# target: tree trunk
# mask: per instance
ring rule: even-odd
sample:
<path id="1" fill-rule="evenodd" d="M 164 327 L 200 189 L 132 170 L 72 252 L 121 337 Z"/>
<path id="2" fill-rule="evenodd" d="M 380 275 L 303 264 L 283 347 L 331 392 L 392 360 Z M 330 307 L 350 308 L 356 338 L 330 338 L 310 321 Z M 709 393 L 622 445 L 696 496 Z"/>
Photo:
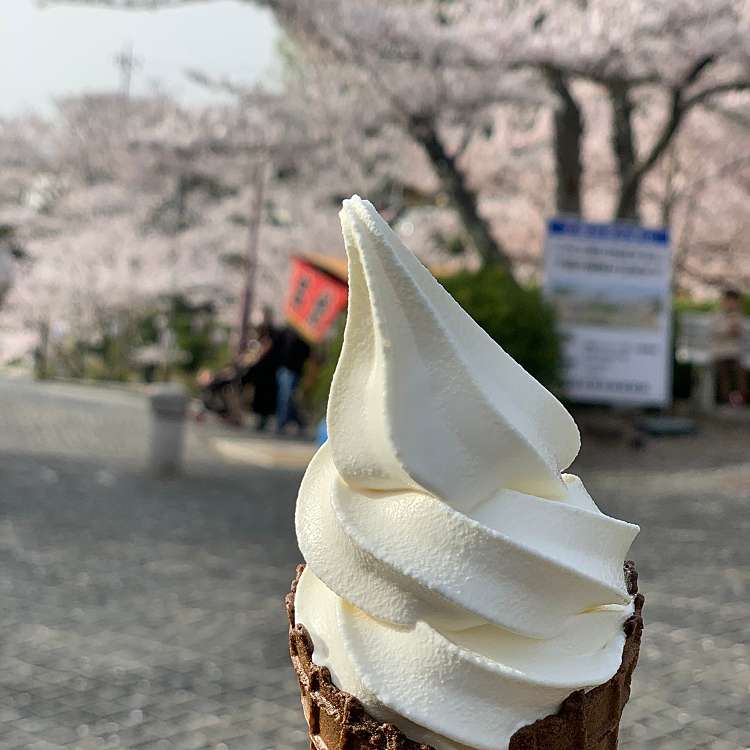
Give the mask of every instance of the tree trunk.
<path id="1" fill-rule="evenodd" d="M 512 277 L 512 263 L 506 251 L 493 236 L 488 223 L 479 213 L 477 194 L 468 185 L 464 175 L 453 156 L 448 153 L 431 120 L 423 117 L 412 117 L 408 125 L 410 134 L 423 148 L 438 176 L 443 190 L 447 193 L 458 214 L 467 234 L 480 257 L 483 265 L 498 265 L 506 269 Z"/>
<path id="2" fill-rule="evenodd" d="M 583 118 L 579 107 L 570 90 L 562 73 L 556 69 L 548 69 L 547 74 L 548 82 L 558 98 L 558 104 L 554 113 L 554 150 L 556 177 L 556 213 L 582 216 L 582 200 L 581 196 L 582 178 L 581 147 L 584 130 Z"/>
<path id="3" fill-rule="evenodd" d="M 254 185 L 254 192 L 252 196 L 249 214 L 247 246 L 245 259 L 243 287 L 240 305 L 239 331 L 236 354 L 238 359 L 245 353 L 249 343 L 250 331 L 250 318 L 253 308 L 258 267 L 258 257 L 260 226 L 262 222 L 263 200 L 266 177 L 266 165 L 264 161 L 255 166 L 250 182 Z"/>
<path id="4" fill-rule="evenodd" d="M 625 85 L 613 84 L 609 86 L 609 95 L 612 108 L 612 147 L 617 163 L 619 183 L 619 194 L 616 212 L 616 218 L 636 221 L 640 221 L 639 202 L 640 187 L 641 181 L 639 174 L 636 178 L 637 170 L 637 160 L 632 122 L 633 107 L 628 89 Z"/>

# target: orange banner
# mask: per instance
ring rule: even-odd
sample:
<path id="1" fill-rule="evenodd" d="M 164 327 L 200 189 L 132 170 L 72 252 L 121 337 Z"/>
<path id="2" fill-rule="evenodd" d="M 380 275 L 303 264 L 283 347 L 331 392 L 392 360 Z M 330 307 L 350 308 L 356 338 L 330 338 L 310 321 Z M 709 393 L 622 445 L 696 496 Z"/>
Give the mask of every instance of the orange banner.
<path id="1" fill-rule="evenodd" d="M 346 306 L 348 294 L 348 288 L 345 282 L 318 268 L 303 258 L 298 257 L 293 259 L 285 313 L 288 320 L 305 338 L 314 343 L 320 341 Z"/>

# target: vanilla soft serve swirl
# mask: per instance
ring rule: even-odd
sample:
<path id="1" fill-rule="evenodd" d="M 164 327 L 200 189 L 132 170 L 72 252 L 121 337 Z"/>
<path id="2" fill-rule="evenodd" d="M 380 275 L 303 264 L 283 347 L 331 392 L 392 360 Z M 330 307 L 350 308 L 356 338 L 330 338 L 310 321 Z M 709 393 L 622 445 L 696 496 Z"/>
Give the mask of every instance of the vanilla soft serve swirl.
<path id="1" fill-rule="evenodd" d="M 340 215 L 349 262 L 349 310 L 343 346 L 328 404 L 329 439 L 312 460 L 299 491 L 296 519 L 298 542 L 307 563 L 296 597 L 297 620 L 312 634 L 315 662 L 330 668 L 335 685 L 359 698 L 374 717 L 397 724 L 408 736 L 440 749 L 503 749 L 516 729 L 554 712 L 571 691 L 607 682 L 619 668 L 625 638 L 622 624 L 633 609 L 623 577 L 623 560 L 639 528 L 601 513 L 577 477 L 561 473 L 577 455 L 580 437 L 572 418 L 556 398 L 512 360 L 463 310 L 399 240 L 370 203 L 355 196 L 345 202 Z"/>

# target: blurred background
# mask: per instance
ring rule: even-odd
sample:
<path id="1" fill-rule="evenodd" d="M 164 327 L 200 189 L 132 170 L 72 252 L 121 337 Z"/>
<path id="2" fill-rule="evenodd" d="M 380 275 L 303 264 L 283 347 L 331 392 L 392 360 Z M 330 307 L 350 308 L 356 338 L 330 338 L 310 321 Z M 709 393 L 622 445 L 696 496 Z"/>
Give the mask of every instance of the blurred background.
<path id="1" fill-rule="evenodd" d="M 283 599 L 299 558 L 292 525 L 296 491 L 306 463 L 325 435 L 325 404 L 340 346 L 347 299 L 346 266 L 337 215 L 342 199 L 356 192 L 369 199 L 453 295 L 510 354 L 568 403 L 583 431 L 583 450 L 574 465 L 603 511 L 642 525 L 633 552 L 647 599 L 645 645 L 620 734 L 623 749 L 750 748 L 750 564 L 748 367 L 750 352 L 750 9 L 741 0 L 528 0 L 399 0 L 352 2 L 341 0 L 6 0 L 0 12 L 0 605 L 0 748 L 293 749 L 306 747 L 305 725 L 288 657 Z"/>

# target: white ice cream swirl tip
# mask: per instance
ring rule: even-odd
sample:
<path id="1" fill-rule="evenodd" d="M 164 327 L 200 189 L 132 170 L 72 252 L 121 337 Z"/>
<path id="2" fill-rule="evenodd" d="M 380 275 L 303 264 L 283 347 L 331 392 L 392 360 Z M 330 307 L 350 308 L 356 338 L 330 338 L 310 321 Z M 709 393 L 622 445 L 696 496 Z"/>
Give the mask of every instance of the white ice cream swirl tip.
<path id="1" fill-rule="evenodd" d="M 506 748 L 514 731 L 553 712 L 572 691 L 605 683 L 619 669 L 625 637 L 622 625 L 633 609 L 623 576 L 623 561 L 639 527 L 602 514 L 576 476 L 561 473 L 579 453 L 579 434 L 573 419 L 557 399 L 507 355 L 466 313 L 402 243 L 370 203 L 355 196 L 345 201 L 340 215 L 349 263 L 349 308 L 343 347 L 328 404 L 329 440 L 313 458 L 300 487 L 296 516 L 297 541 L 307 563 L 296 596 L 297 621 L 311 632 L 315 662 L 330 669 L 335 686 L 356 696 L 375 718 L 394 723 L 412 738 L 441 750 L 496 750 Z"/>

